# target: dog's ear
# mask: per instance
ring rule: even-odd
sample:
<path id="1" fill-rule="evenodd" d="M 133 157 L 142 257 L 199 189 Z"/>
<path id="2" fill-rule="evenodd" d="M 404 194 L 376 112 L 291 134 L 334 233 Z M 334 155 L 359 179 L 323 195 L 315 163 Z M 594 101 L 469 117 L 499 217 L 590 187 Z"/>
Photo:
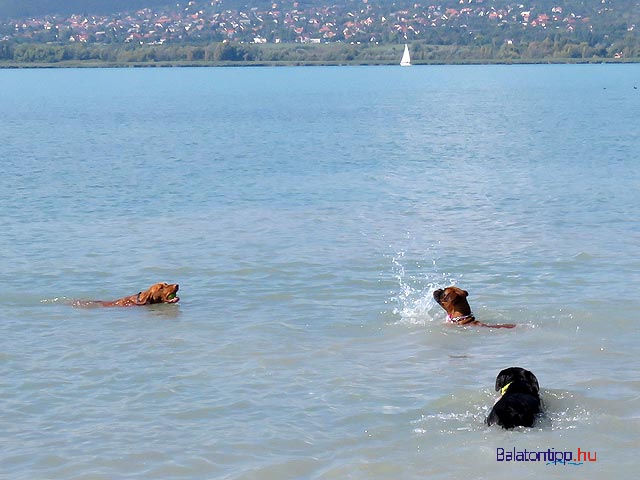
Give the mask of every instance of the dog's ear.
<path id="1" fill-rule="evenodd" d="M 143 292 L 142 291 L 142 295 L 146 295 L 146 303 L 153 304 L 162 302 L 161 295 L 163 288 L 163 284 L 158 283 L 149 287 L 147 291 Z"/>
<path id="2" fill-rule="evenodd" d="M 499 391 L 506 385 L 512 381 L 512 374 L 507 370 L 509 369 L 505 369 L 500 372 L 496 378 L 495 385 L 495 391 Z"/>
<path id="3" fill-rule="evenodd" d="M 504 375 L 499 375 L 496 377 L 495 386 L 495 391 L 500 391 L 504 385 L 505 385 L 509 382 L 506 381 L 506 376 Z"/>
<path id="4" fill-rule="evenodd" d="M 461 292 L 465 299 L 466 298 L 468 297 L 468 292 L 465 290 L 461 290 Z"/>

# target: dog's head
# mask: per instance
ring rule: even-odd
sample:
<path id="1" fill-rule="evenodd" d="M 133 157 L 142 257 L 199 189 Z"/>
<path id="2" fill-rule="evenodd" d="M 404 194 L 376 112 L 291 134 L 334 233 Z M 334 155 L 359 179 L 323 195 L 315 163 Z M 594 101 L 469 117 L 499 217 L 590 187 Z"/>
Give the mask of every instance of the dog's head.
<path id="1" fill-rule="evenodd" d="M 433 292 L 433 296 L 436 302 L 451 316 L 462 316 L 471 314 L 471 309 L 467 301 L 468 292 L 459 288 L 454 286 L 451 286 L 444 289 L 439 289 Z"/>
<path id="2" fill-rule="evenodd" d="M 501 371 L 496 378 L 495 387 L 495 391 L 501 391 L 503 388 L 508 386 L 508 391 L 519 391 L 523 393 L 532 393 L 537 395 L 539 392 L 539 386 L 537 378 L 532 372 L 520 367 L 511 367 Z"/>
<path id="3" fill-rule="evenodd" d="M 179 286 L 178 284 L 156 283 L 143 292 L 138 295 L 138 302 L 141 304 L 174 303 L 178 302 L 180 298 L 176 296 Z"/>

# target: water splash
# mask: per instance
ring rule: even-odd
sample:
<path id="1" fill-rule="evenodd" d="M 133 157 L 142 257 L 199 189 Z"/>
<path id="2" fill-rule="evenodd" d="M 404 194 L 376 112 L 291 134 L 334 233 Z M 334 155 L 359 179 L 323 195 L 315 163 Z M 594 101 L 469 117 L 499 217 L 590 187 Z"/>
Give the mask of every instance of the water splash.
<path id="1" fill-rule="evenodd" d="M 547 423 L 553 430 L 569 430 L 578 428 L 579 426 L 588 424 L 593 421 L 592 415 L 591 411 L 587 408 L 588 399 L 579 394 L 573 392 L 562 390 L 548 390 L 542 391 L 542 396 L 547 418 Z"/>
<path id="2" fill-rule="evenodd" d="M 467 432 L 474 431 L 483 431 L 486 427 L 484 421 L 486 414 L 486 410 L 485 406 L 471 405 L 472 410 L 468 409 L 460 412 L 441 412 L 430 414 L 425 414 L 419 419 L 412 422 L 414 426 L 414 433 L 418 435 L 431 435 L 435 432 L 440 433 L 452 434 L 463 431 Z"/>
<path id="3" fill-rule="evenodd" d="M 419 261 L 408 258 L 406 251 L 402 250 L 395 254 L 391 259 L 393 276 L 397 283 L 397 289 L 390 292 L 391 296 L 386 303 L 394 305 L 392 314 L 400 317 L 399 323 L 405 323 L 421 325 L 425 325 L 437 319 L 441 309 L 433 298 L 433 292 L 437 289 L 456 284 L 456 279 L 449 273 L 439 271 L 435 257 L 425 264 Z"/>
<path id="4" fill-rule="evenodd" d="M 41 304 L 70 304 L 73 300 L 69 298 L 65 297 L 55 297 L 53 298 L 48 298 L 42 299 L 38 302 Z"/>
<path id="5" fill-rule="evenodd" d="M 425 408 L 425 412 L 418 418 L 412 421 L 414 433 L 418 435 L 430 435 L 434 432 L 452 434 L 463 431 L 467 432 L 482 431 L 491 428 L 486 425 L 485 420 L 496 400 L 494 392 L 489 389 L 484 389 L 480 391 L 468 390 L 460 390 L 435 400 Z M 588 424 L 594 420 L 593 415 L 587 407 L 587 399 L 566 390 L 541 390 L 544 412 L 537 420 L 533 428 L 519 427 L 514 430 L 522 432 L 532 432 L 544 430 L 572 430 Z"/>

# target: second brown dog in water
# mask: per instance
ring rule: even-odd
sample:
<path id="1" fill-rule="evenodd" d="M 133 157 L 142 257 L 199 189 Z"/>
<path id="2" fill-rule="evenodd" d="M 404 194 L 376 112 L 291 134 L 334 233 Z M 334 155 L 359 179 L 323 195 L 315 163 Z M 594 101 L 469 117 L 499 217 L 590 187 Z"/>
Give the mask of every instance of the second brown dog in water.
<path id="1" fill-rule="evenodd" d="M 146 290 L 135 294 L 112 301 L 93 300 L 87 301 L 78 301 L 74 302 L 74 306 L 84 306 L 89 307 L 95 305 L 109 307 L 124 307 L 166 303 L 176 303 L 181 299 L 176 295 L 179 288 L 178 284 L 157 283 L 153 285 Z"/>
<path id="2" fill-rule="evenodd" d="M 468 292 L 455 286 L 451 286 L 444 289 L 438 289 L 433 294 L 435 301 L 446 311 L 448 322 L 460 325 L 469 326 L 481 326 L 493 328 L 514 328 L 516 324 L 500 324 L 496 325 L 486 324 L 476 320 L 467 300 Z"/>

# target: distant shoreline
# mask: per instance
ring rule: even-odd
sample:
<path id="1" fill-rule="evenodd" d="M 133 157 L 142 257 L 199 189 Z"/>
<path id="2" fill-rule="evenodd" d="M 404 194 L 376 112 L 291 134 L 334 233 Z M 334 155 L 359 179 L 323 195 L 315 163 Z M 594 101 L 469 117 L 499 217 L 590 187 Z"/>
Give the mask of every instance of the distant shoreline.
<path id="1" fill-rule="evenodd" d="M 271 44 L 260 45 L 225 42 L 205 44 L 147 45 L 28 43 L 12 44 L 0 42 L 0 68 L 104 68 L 149 67 L 312 66 L 399 65 L 404 49 L 404 44 L 361 45 L 353 44 Z M 621 51 L 614 49 L 603 51 L 579 44 L 557 44 L 534 42 L 524 45 L 503 45 L 498 48 L 463 45 L 430 45 L 414 42 L 409 44 L 412 65 L 470 65 L 513 64 L 582 64 L 605 63 L 639 63 L 640 59 L 635 50 Z"/>
<path id="2" fill-rule="evenodd" d="M 0 69 L 47 69 L 70 68 L 216 68 L 239 67 L 280 67 L 321 66 L 394 66 L 399 64 L 395 62 L 357 61 L 346 62 L 342 61 L 329 62 L 325 61 L 232 61 L 222 62 L 200 61 L 175 61 L 119 62 L 104 62 L 92 60 L 83 61 L 71 60 L 72 61 L 48 62 L 14 62 L 0 61 Z M 635 64 L 640 63 L 640 58 L 628 59 L 565 59 L 553 58 L 549 59 L 511 60 L 469 60 L 448 62 L 444 61 L 414 62 L 412 66 L 461 65 L 538 65 L 548 64 L 561 65 L 598 64 Z"/>

